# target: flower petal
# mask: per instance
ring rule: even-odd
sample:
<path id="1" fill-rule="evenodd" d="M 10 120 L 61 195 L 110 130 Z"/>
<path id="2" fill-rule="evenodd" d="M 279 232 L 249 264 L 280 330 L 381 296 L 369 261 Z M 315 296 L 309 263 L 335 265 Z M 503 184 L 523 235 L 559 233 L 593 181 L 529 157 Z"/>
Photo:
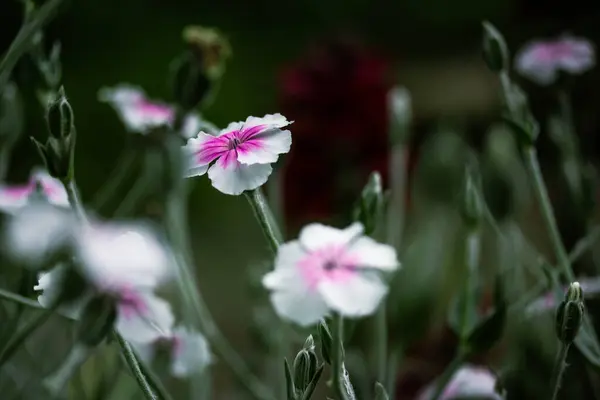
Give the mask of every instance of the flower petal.
<path id="1" fill-rule="evenodd" d="M 363 236 L 353 241 L 349 250 L 352 256 L 356 257 L 360 267 L 370 267 L 388 271 L 392 271 L 398 268 L 399 264 L 396 251 L 392 246 L 379 243 L 369 237 Z"/>
<path id="2" fill-rule="evenodd" d="M 212 357 L 210 352 L 208 343 L 204 336 L 197 332 L 192 332 L 184 327 L 178 327 L 173 330 L 174 347 L 171 368 L 172 375 L 179 378 L 183 378 L 189 376 L 194 373 L 201 371 L 208 366 L 211 362 Z"/>
<path id="3" fill-rule="evenodd" d="M 593 46 L 589 41 L 568 36 L 564 36 L 559 43 L 566 48 L 570 49 L 569 54 L 565 54 L 560 60 L 560 67 L 566 71 L 575 74 L 584 72 L 592 68 L 595 64 L 595 51 Z"/>
<path id="4" fill-rule="evenodd" d="M 238 156 L 237 157 L 238 161 L 244 164 L 259 164 L 272 163 L 276 162 L 280 154 L 289 152 L 292 140 L 290 130 L 269 129 L 256 135 L 240 144 L 237 149 Z"/>
<path id="5" fill-rule="evenodd" d="M 172 260 L 171 256 L 166 247 L 151 231 L 140 226 L 112 224 L 85 227 L 79 232 L 76 251 L 84 267 L 83 271 L 91 281 L 95 283 L 99 289 L 109 291 L 132 287 L 154 288 L 168 277 Z"/>
<path id="6" fill-rule="evenodd" d="M 149 343 L 162 337 L 169 336 L 174 322 L 174 318 L 169 303 L 157 297 L 151 293 L 137 293 L 137 298 L 140 303 L 133 313 L 130 307 L 120 304 L 116 324 L 116 328 L 125 339 L 132 342 L 143 343 Z"/>
<path id="7" fill-rule="evenodd" d="M 251 116 L 247 118 L 243 125 L 243 131 L 259 126 L 263 126 L 265 130 L 266 129 L 281 128 L 291 124 L 293 122 L 288 120 L 282 115 L 278 113 L 274 114 L 268 114 L 261 118 Z"/>
<path id="8" fill-rule="evenodd" d="M 225 137 L 217 137 L 201 132 L 196 137 L 189 139 L 184 149 L 184 151 L 189 160 L 188 170 L 186 176 L 188 177 L 204 175 L 208 169 L 209 164 L 225 154 L 229 151 L 228 144 L 229 140 Z"/>
<path id="9" fill-rule="evenodd" d="M 317 323 L 320 319 L 328 314 L 328 308 L 320 294 L 316 291 L 310 288 L 305 280 L 300 274 L 298 268 L 279 268 L 267 274 L 263 279 L 263 284 L 268 288 L 273 290 L 270 297 L 271 301 L 276 312 L 281 318 L 292 321 L 302 326 L 308 326 Z"/>
<path id="10" fill-rule="evenodd" d="M 68 207 L 70 206 L 66 190 L 61 182 L 57 179 L 50 176 L 46 170 L 41 168 L 35 168 L 32 172 L 30 182 L 34 186 L 39 182 L 46 198 L 50 203 L 57 206 Z"/>
<path id="11" fill-rule="evenodd" d="M 303 247 L 310 251 L 325 247 L 329 245 L 339 245 L 344 246 L 354 239 L 357 239 L 362 233 L 364 229 L 361 223 L 354 223 L 345 229 L 339 229 L 321 224 L 317 223 L 313 223 L 304 227 L 300 232 L 299 241 Z"/>
<path id="12" fill-rule="evenodd" d="M 328 279 L 321 280 L 318 284 L 318 290 L 329 307 L 333 310 L 338 312 L 344 316 L 351 317 L 360 317 L 369 315 L 375 312 L 384 297 L 387 293 L 387 286 L 383 283 L 379 277 L 365 274 L 355 274 L 344 279 L 336 281 Z"/>
<path id="13" fill-rule="evenodd" d="M 306 254 L 299 241 L 295 240 L 283 244 L 279 246 L 275 261 L 275 270 L 283 269 L 282 270 L 293 268 L 292 269 L 297 268 L 297 264 L 303 257 Z M 276 281 L 267 280 L 262 282 L 269 289 L 276 289 L 278 286 Z"/>
<path id="14" fill-rule="evenodd" d="M 195 137 L 199 132 L 202 125 L 202 119 L 198 114 L 194 113 L 189 113 L 185 118 L 181 129 L 181 133 L 184 138 L 189 139 Z"/>
<path id="15" fill-rule="evenodd" d="M 272 171 L 270 164 L 261 164 L 247 165 L 239 163 L 236 159 L 235 151 L 232 150 L 227 153 L 218 159 L 216 163 L 209 169 L 208 175 L 214 187 L 226 194 L 233 195 L 238 195 L 247 190 L 252 190 L 258 188 L 266 182 Z"/>

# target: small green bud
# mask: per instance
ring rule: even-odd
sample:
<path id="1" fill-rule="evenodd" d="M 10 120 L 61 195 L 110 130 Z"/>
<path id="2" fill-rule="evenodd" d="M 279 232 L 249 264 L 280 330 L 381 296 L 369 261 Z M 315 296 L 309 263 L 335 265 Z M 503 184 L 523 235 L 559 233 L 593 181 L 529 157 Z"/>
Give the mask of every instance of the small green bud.
<path id="1" fill-rule="evenodd" d="M 317 327 L 320 341 L 321 357 L 327 364 L 331 365 L 331 356 L 332 352 L 333 340 L 331 333 L 325 321 L 321 321 Z"/>
<path id="2" fill-rule="evenodd" d="M 377 172 L 372 172 L 367 183 L 363 189 L 357 204 L 354 209 L 354 219 L 362 223 L 365 230 L 365 234 L 370 235 L 376 230 L 378 225 L 382 218 L 385 204 L 383 192 L 381 175 Z"/>
<path id="3" fill-rule="evenodd" d="M 115 300 L 108 296 L 100 295 L 94 297 L 89 300 L 82 311 L 82 316 L 79 322 L 76 335 L 79 342 L 87 346 L 96 346 L 102 342 L 109 334 L 112 331 L 117 315 Z"/>
<path id="4" fill-rule="evenodd" d="M 558 305 L 556 316 L 556 332 L 559 339 L 562 342 L 566 345 L 571 344 L 575 339 L 583 322 L 584 312 L 583 293 L 580 284 L 576 282 L 571 283 L 565 296 L 565 300 Z"/>
<path id="5" fill-rule="evenodd" d="M 220 78 L 224 71 L 226 62 L 231 55 L 231 48 L 228 41 L 218 30 L 199 26 L 187 26 L 183 32 L 183 38 L 201 66 L 207 77 L 211 80 L 215 80 Z"/>
<path id="6" fill-rule="evenodd" d="M 509 57 L 507 45 L 502 35 L 492 24 L 487 21 L 483 21 L 483 38 L 482 47 L 484 60 L 490 70 L 494 72 L 507 71 L 509 66 Z"/>
<path id="7" fill-rule="evenodd" d="M 303 349 L 311 351 L 314 351 L 315 347 L 315 344 L 314 339 L 312 334 L 308 336 L 304 344 Z"/>
<path id="8" fill-rule="evenodd" d="M 304 391 L 310 383 L 317 369 L 317 362 L 316 355 L 313 351 L 309 351 L 302 349 L 296 356 L 293 363 L 294 381 L 297 390 Z"/>
<path id="9" fill-rule="evenodd" d="M 54 100 L 49 105 L 47 109 L 47 122 L 48 130 L 51 136 L 59 140 L 67 138 L 74 132 L 74 116 L 73 111 L 68 101 L 65 96 L 64 88 L 61 86 Z"/>

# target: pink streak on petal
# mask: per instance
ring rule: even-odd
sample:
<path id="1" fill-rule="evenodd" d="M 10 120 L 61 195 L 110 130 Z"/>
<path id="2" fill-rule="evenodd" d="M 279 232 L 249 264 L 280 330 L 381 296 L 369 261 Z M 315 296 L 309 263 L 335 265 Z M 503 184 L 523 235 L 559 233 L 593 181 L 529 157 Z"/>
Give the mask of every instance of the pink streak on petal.
<path id="1" fill-rule="evenodd" d="M 533 53 L 535 57 L 541 62 L 548 63 L 555 63 L 565 58 L 576 57 L 577 48 L 570 42 L 565 42 L 561 41 L 557 42 L 542 43 L 533 49 Z"/>
<path id="2" fill-rule="evenodd" d="M 125 288 L 119 291 L 119 304 L 118 306 L 120 314 L 122 314 L 125 319 L 130 319 L 135 316 L 144 314 L 147 310 L 147 307 L 142 298 L 133 290 Z"/>
<path id="3" fill-rule="evenodd" d="M 171 107 L 161 104 L 157 103 L 153 103 L 142 98 L 136 105 L 139 111 L 149 117 L 159 119 L 163 119 L 166 121 L 170 122 L 174 116 L 174 111 Z"/>
<path id="4" fill-rule="evenodd" d="M 237 160 L 237 154 L 235 149 L 231 149 L 233 150 L 226 151 L 217 161 L 217 162 L 221 167 L 225 169 L 230 167 L 233 165 L 238 163 Z"/>
<path id="5" fill-rule="evenodd" d="M 196 158 L 199 163 L 207 164 L 213 161 L 227 153 L 228 149 L 228 144 L 229 140 L 223 136 L 211 138 L 204 143 L 196 154 Z"/>
<path id="6" fill-rule="evenodd" d="M 243 142 L 239 145 L 237 147 L 238 152 L 244 154 L 246 154 L 253 151 L 260 150 L 264 148 L 264 141 L 261 139 L 251 139 Z"/>
<path id="7" fill-rule="evenodd" d="M 239 136 L 238 136 L 241 141 L 245 141 L 263 132 L 267 127 L 267 125 L 259 125 L 243 129 L 239 132 Z"/>
<path id="8" fill-rule="evenodd" d="M 30 183 L 26 185 L 22 185 L 7 187 L 3 188 L 4 195 L 8 197 L 16 200 L 28 197 L 34 189 L 36 187 Z"/>
<path id="9" fill-rule="evenodd" d="M 356 267 L 358 264 L 358 259 L 350 254 L 345 247 L 336 245 L 329 245 L 307 254 L 304 258 L 299 261 L 297 265 L 308 284 L 309 288 L 314 289 L 323 280 L 334 281 L 341 284 L 356 275 Z M 325 267 L 329 263 L 334 263 L 337 267 L 329 270 Z"/>

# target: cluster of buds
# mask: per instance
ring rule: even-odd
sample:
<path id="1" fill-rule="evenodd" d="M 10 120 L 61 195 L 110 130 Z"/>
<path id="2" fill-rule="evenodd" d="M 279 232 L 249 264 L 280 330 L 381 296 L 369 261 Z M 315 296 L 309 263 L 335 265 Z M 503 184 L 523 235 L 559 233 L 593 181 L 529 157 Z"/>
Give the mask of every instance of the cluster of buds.
<path id="1" fill-rule="evenodd" d="M 286 360 L 285 367 L 287 394 L 287 400 L 310 399 L 323 372 L 323 365 L 319 365 L 318 359 L 315 350 L 315 344 L 312 335 L 309 335 L 305 342 L 303 348 L 296 354 L 291 371 Z"/>

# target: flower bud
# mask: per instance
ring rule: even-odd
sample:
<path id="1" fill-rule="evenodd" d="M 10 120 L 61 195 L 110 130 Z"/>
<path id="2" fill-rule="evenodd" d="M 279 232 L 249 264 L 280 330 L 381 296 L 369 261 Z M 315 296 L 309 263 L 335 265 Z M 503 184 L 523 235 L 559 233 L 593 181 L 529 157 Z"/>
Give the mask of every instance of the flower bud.
<path id="1" fill-rule="evenodd" d="M 365 234 L 370 235 L 375 231 L 382 217 L 384 210 L 384 201 L 381 176 L 378 172 L 372 172 L 367 183 L 363 189 L 357 205 L 355 206 L 354 213 L 354 219 L 362 223 L 364 227 Z"/>
<path id="2" fill-rule="evenodd" d="M 172 73 L 171 82 L 174 101 L 185 111 L 191 110 L 198 106 L 203 101 L 210 91 L 212 84 L 193 55 L 190 53 L 185 53 L 172 64 Z"/>
<path id="3" fill-rule="evenodd" d="M 479 225 L 483 212 L 483 206 L 481 202 L 480 195 L 471 172 L 467 169 L 463 189 L 461 204 L 461 212 L 464 222 L 470 227 L 475 227 Z"/>
<path id="4" fill-rule="evenodd" d="M 74 118 L 73 111 L 68 101 L 65 96 L 64 88 L 61 86 L 54 100 L 49 105 L 47 109 L 47 124 L 50 135 L 55 138 L 60 140 L 68 137 L 74 130 Z"/>
<path id="5" fill-rule="evenodd" d="M 303 349 L 310 351 L 314 351 L 315 349 L 315 344 L 314 339 L 312 334 L 308 336 L 304 344 Z"/>
<path id="6" fill-rule="evenodd" d="M 500 32 L 490 23 L 487 21 L 483 21 L 483 40 L 482 47 L 484 60 L 492 72 L 508 71 L 509 59 L 508 50 L 504 39 Z"/>
<path id="7" fill-rule="evenodd" d="M 333 340 L 331 333 L 325 321 L 321 321 L 318 326 L 318 331 L 321 349 L 321 357 L 327 364 L 331 365 L 332 344 Z"/>
<path id="8" fill-rule="evenodd" d="M 184 29 L 183 34 L 184 41 L 189 45 L 190 49 L 202 67 L 203 71 L 210 80 L 215 80 L 220 78 L 224 71 L 226 61 L 231 55 L 231 48 L 229 43 L 217 30 L 200 26 L 189 26 Z"/>
<path id="9" fill-rule="evenodd" d="M 303 349 L 297 354 L 293 364 L 294 382 L 297 389 L 303 392 L 308 386 L 312 380 L 316 372 L 318 360 L 314 351 L 313 351 Z"/>
<path id="10" fill-rule="evenodd" d="M 116 305 L 114 299 L 108 296 L 100 295 L 90 299 L 85 306 L 82 311 L 81 319 L 78 326 L 76 336 L 79 342 L 87 346 L 96 346 L 102 342 L 109 334 L 112 330 L 117 317 Z"/>
<path id="11" fill-rule="evenodd" d="M 565 296 L 565 300 L 558 306 L 556 316 L 556 332 L 559 339 L 563 344 L 568 345 L 572 343 L 575 339 L 583 322 L 584 313 L 583 294 L 581 287 L 578 282 L 573 282 L 570 286 Z"/>

